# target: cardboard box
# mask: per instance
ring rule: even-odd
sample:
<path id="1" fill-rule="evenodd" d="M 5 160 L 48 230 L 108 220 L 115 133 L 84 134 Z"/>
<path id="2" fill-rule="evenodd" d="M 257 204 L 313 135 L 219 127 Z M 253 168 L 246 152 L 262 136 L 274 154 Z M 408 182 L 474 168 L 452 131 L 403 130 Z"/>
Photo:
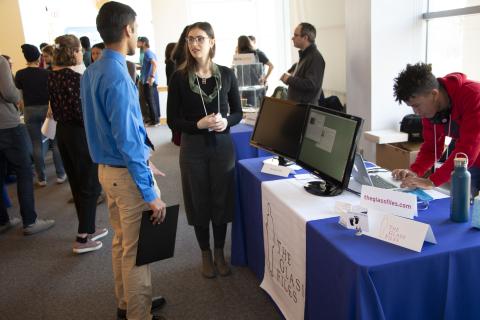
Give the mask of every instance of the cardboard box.
<path id="1" fill-rule="evenodd" d="M 419 149 L 422 143 L 416 143 L 406 142 L 404 143 L 380 144 L 376 144 L 376 163 L 377 165 L 390 170 L 401 168 L 409 168 L 411 164 L 415 161 Z"/>

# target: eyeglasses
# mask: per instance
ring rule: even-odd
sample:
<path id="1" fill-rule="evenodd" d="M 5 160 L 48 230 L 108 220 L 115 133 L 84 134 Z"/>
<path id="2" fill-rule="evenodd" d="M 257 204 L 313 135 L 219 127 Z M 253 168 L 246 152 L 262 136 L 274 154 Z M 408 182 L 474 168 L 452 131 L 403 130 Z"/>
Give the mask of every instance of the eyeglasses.
<path id="1" fill-rule="evenodd" d="M 200 36 L 196 36 L 198 37 L 186 37 L 185 39 L 187 43 L 191 45 L 195 43 L 196 42 L 201 45 L 203 44 L 208 37 Z"/>

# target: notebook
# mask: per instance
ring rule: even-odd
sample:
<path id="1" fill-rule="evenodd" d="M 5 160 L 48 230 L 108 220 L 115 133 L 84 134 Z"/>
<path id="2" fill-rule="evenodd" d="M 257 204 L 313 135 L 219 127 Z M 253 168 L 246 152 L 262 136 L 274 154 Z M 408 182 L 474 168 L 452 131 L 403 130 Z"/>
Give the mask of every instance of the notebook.
<path id="1" fill-rule="evenodd" d="M 394 180 L 389 181 L 379 175 L 369 174 L 365 165 L 364 161 L 362 157 L 359 153 L 355 153 L 354 165 L 352 169 L 352 175 L 353 179 L 362 185 L 366 185 L 386 189 L 392 189 L 400 187 L 398 182 L 396 185 Z"/>
<path id="2" fill-rule="evenodd" d="M 166 208 L 166 215 L 165 219 L 162 223 L 154 225 L 150 219 L 153 210 L 147 210 L 142 213 L 142 219 L 140 229 L 136 260 L 136 265 L 139 266 L 161 260 L 173 257 L 174 253 L 178 217 L 179 209 L 179 205 L 174 205 Z"/>

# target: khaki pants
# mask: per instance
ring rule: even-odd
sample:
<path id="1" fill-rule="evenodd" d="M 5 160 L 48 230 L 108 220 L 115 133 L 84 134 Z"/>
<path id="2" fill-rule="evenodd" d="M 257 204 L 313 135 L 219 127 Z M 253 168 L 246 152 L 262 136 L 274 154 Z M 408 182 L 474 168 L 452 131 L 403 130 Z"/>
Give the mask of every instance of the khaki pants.
<path id="1" fill-rule="evenodd" d="M 135 266 L 142 211 L 150 209 L 143 199 L 127 168 L 115 168 L 100 164 L 98 168 L 99 172 L 99 180 L 107 196 L 110 221 L 114 231 L 114 235 L 112 243 L 112 261 L 115 285 L 115 292 L 118 308 L 127 309 L 127 319 L 132 320 L 151 320 L 151 305 L 152 293 L 150 265 Z M 160 191 L 155 181 L 155 188 L 160 197 Z"/>

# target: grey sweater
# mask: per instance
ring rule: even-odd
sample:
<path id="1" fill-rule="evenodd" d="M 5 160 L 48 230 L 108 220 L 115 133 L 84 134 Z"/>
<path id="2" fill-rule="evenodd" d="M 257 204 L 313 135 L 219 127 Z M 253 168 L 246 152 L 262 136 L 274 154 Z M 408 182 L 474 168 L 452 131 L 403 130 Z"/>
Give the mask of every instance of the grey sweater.
<path id="1" fill-rule="evenodd" d="M 6 129 L 10 128 L 17 127 L 20 123 L 19 113 L 15 105 L 20 99 L 20 94 L 15 85 L 13 81 L 12 73 L 9 66 L 8 61 L 4 57 L 0 56 L 0 129 Z"/>

